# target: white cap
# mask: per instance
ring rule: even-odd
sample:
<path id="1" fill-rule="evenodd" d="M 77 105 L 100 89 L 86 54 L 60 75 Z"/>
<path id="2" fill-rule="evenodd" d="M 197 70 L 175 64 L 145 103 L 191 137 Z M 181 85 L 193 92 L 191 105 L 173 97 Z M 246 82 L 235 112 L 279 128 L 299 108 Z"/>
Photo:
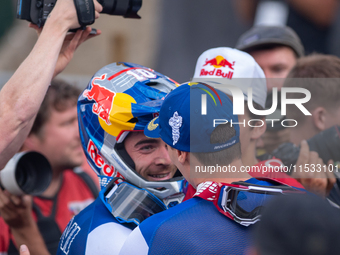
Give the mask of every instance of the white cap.
<path id="1" fill-rule="evenodd" d="M 221 47 L 217 48 L 214 48 L 207 50 L 201 54 L 197 61 L 194 74 L 193 81 L 207 82 L 212 81 L 210 82 L 222 81 L 215 78 L 224 78 L 221 83 L 233 85 L 241 88 L 244 95 L 248 95 L 248 87 L 252 88 L 252 97 L 254 102 L 265 108 L 265 104 L 267 95 L 267 89 L 265 75 L 263 71 L 251 55 L 245 52 L 236 49 L 225 47 Z M 226 91 L 227 94 L 231 94 Z"/>

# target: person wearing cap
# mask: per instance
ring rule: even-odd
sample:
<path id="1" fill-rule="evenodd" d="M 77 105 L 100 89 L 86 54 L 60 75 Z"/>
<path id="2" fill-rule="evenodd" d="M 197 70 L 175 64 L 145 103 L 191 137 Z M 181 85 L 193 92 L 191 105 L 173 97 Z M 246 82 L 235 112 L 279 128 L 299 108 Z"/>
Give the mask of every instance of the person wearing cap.
<path id="1" fill-rule="evenodd" d="M 314 0 L 234 0 L 235 6 L 239 17 L 249 24 L 258 25 L 286 25 L 292 28 L 299 36 L 305 48 L 306 54 L 310 54 L 316 52 L 326 54 L 334 53 L 334 48 L 336 44 L 332 30 L 339 25 L 337 18 L 339 11 L 339 6 L 340 2 L 337 0 L 325 0 L 327 1 Z"/>
<path id="2" fill-rule="evenodd" d="M 253 57 L 246 53 L 239 50 L 227 47 L 218 47 L 205 50 L 197 59 L 194 75 L 192 81 L 203 82 L 207 83 L 213 86 L 220 83 L 239 87 L 244 95 L 248 95 L 248 89 L 252 89 L 252 102 L 255 108 L 260 110 L 265 108 L 265 103 L 267 95 L 266 82 L 263 71 L 255 61 Z M 258 161 L 255 156 L 255 151 L 256 141 L 266 130 L 266 124 L 264 116 L 258 116 L 252 115 L 247 106 L 247 97 L 245 98 L 244 106 L 245 110 L 243 115 L 239 115 L 239 122 L 244 124 L 240 125 L 240 133 L 242 157 L 242 161 L 244 165 L 249 166 L 256 165 Z M 260 119 L 263 121 L 263 125 L 259 125 L 256 127 L 250 127 L 247 124 L 250 119 Z M 230 78 L 220 79 L 224 77 L 219 74 L 228 74 Z M 232 95 L 230 90 L 224 90 L 228 95 Z M 231 65 L 223 64 L 227 62 Z M 212 64 L 209 64 L 212 62 L 217 62 Z"/>
<path id="3" fill-rule="evenodd" d="M 144 221 L 130 234 L 119 254 L 243 254 L 250 245 L 249 226 L 257 222 L 259 216 L 258 211 L 252 208 L 261 207 L 266 199 L 265 195 L 260 192 L 256 198 L 245 191 L 249 185 L 259 185 L 262 190 L 266 190 L 267 186 L 277 186 L 276 182 L 270 179 L 258 180 L 250 177 L 248 173 L 240 170 L 244 168 L 241 160 L 240 131 L 238 116 L 233 114 L 233 103 L 225 93 L 204 83 L 185 83 L 168 94 L 165 98 L 159 115 L 148 124 L 144 131 L 145 135 L 149 137 L 160 137 L 166 144 L 171 159 L 189 183 L 197 189 L 194 197 L 174 207 L 153 216 Z M 238 198 L 232 200 L 236 207 L 249 210 L 240 217 L 238 209 L 232 208 L 227 197 L 232 193 Z M 241 195 L 238 188 L 240 183 L 233 183 L 241 180 L 245 192 Z M 216 121 L 221 119 L 228 120 L 227 124 L 217 124 Z M 205 98 L 206 104 L 201 105 L 201 98 Z M 215 168 L 216 172 L 210 171 Z M 227 194 L 223 193 L 227 190 Z"/>
<path id="4" fill-rule="evenodd" d="M 290 27 L 284 26 L 255 26 L 240 36 L 240 37 L 235 47 L 250 54 L 260 66 L 263 70 L 267 79 L 268 98 L 266 107 L 270 107 L 270 103 L 272 99 L 272 90 L 275 86 L 279 91 L 283 85 L 284 80 L 287 76 L 289 72 L 294 66 L 298 58 L 304 56 L 304 48 L 299 37 Z M 258 154 L 270 153 L 281 144 L 289 141 L 289 130 L 286 128 L 275 126 L 269 129 L 258 141 Z"/>
<path id="5" fill-rule="evenodd" d="M 284 26 L 255 26 L 240 36 L 235 48 L 246 52 L 251 55 L 264 71 L 266 78 L 286 78 L 286 77 L 295 64 L 297 59 L 304 56 L 304 48 L 299 37 L 290 27 Z M 268 91 L 271 91 L 273 83 L 268 83 Z"/>
<path id="6" fill-rule="evenodd" d="M 200 55 L 197 61 L 194 74 L 193 81 L 208 83 L 213 86 L 218 86 L 222 89 L 224 85 L 217 85 L 220 83 L 227 85 L 233 85 L 241 89 L 244 95 L 248 95 L 248 89 L 252 89 L 252 103 L 255 109 L 263 110 L 265 107 L 265 103 L 267 95 L 266 81 L 264 73 L 251 55 L 245 52 L 239 50 L 226 47 L 220 47 L 207 50 Z M 243 164 L 248 167 L 266 165 L 283 165 L 279 159 L 272 159 L 260 160 L 256 158 L 256 144 L 265 131 L 267 126 L 271 124 L 266 123 L 265 116 L 254 115 L 247 107 L 247 97 L 245 97 L 244 110 L 244 114 L 239 116 L 242 159 Z M 320 161 L 320 157 L 313 152 L 310 152 L 304 143 L 296 165 L 313 164 Z M 287 184 L 297 187 L 304 187 L 294 179 L 283 173 L 266 173 L 268 177 L 277 178 Z M 318 194 L 324 194 L 326 189 L 325 185 L 318 186 L 312 185 L 306 185 L 311 191 Z M 219 64 L 212 65 L 208 64 L 212 59 L 216 59 L 218 63 L 227 61 L 233 64 L 232 69 L 226 65 Z M 190 198 L 195 192 L 190 185 L 185 199 Z M 261 127 L 261 122 L 251 124 L 255 127 L 249 127 L 248 122 L 252 119 L 261 120 L 263 124 Z M 220 73 L 230 73 L 231 79 L 227 78 L 221 79 Z M 231 96 L 231 91 L 227 90 L 222 90 Z M 259 176 L 260 173 L 254 173 L 253 176 Z M 318 182 L 325 180 L 318 179 Z"/>
<path id="7" fill-rule="evenodd" d="M 260 162 L 256 157 L 256 142 L 261 136 L 265 132 L 267 124 L 264 116 L 260 116 L 252 113 L 248 108 L 248 90 L 252 89 L 252 103 L 255 109 L 264 110 L 267 94 L 266 81 L 264 73 L 252 56 L 242 51 L 235 49 L 226 47 L 210 48 L 202 53 L 199 57 L 196 64 L 193 81 L 209 83 L 212 86 L 219 86 L 219 88 L 230 85 L 240 88 L 245 97 L 244 106 L 244 113 L 238 116 L 240 124 L 240 137 L 241 143 L 242 161 L 245 166 L 252 166 L 260 164 L 282 164 L 277 160 L 267 160 Z M 213 59 L 220 62 L 228 62 L 232 63 L 232 70 L 229 66 L 220 64 L 212 65 L 206 64 Z M 229 73 L 231 78 L 221 79 L 220 73 Z M 230 96 L 234 96 L 229 89 L 223 90 Z M 250 127 L 248 124 L 251 119 L 256 119 L 258 122 L 252 122 Z"/>

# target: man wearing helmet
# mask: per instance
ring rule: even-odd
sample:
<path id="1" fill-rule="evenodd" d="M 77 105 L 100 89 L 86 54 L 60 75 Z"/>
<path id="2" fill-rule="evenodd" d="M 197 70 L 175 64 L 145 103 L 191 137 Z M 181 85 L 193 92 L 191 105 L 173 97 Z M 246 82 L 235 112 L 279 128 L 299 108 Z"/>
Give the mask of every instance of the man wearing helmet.
<path id="1" fill-rule="evenodd" d="M 146 218 L 182 201 L 183 197 L 183 177 L 177 174 L 177 168 L 172 164 L 166 149 L 165 143 L 160 139 L 147 138 L 143 133 L 145 127 L 158 113 L 163 100 L 167 93 L 176 88 L 177 83 L 165 76 L 150 69 L 139 65 L 128 63 L 113 63 L 99 70 L 93 77 L 88 86 L 80 96 L 78 100 L 78 110 L 79 130 L 83 148 L 89 163 L 100 179 L 101 191 L 97 199 L 70 221 L 61 238 L 57 254 L 118 254 L 126 238 L 135 227 Z"/>
<path id="2" fill-rule="evenodd" d="M 167 180 L 173 177 L 177 169 L 171 162 L 167 154 L 164 142 L 159 139 L 152 139 L 148 138 L 141 132 L 132 132 L 125 138 L 124 143 L 125 149 L 135 164 L 135 171 L 145 179 L 149 181 L 160 181 Z"/>

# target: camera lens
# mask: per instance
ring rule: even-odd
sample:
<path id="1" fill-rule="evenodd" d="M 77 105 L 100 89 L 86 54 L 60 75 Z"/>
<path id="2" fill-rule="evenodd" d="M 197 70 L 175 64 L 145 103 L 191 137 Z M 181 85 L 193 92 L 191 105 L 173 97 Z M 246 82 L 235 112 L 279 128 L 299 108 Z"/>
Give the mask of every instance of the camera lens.
<path id="1" fill-rule="evenodd" d="M 102 13 L 103 13 L 111 15 L 116 15 L 123 16 L 126 18 L 140 18 L 137 14 L 138 10 L 140 9 L 142 4 L 142 0 L 99 0 L 98 2 L 102 5 L 103 9 Z"/>
<path id="2" fill-rule="evenodd" d="M 48 161 L 45 157 L 40 154 L 36 152 L 32 152 L 24 154 L 18 162 L 16 170 L 15 175 L 17 183 L 24 193 L 33 195 L 38 194 L 44 191 L 48 186 L 51 180 L 50 165 Z"/>
<path id="3" fill-rule="evenodd" d="M 16 154 L 7 164 L 4 169 L 0 171 L 0 183 L 3 188 L 7 190 L 14 195 L 20 195 L 25 194 L 38 195 L 45 191 L 49 185 L 52 179 L 52 170 L 50 165 L 47 159 L 40 153 L 31 151 L 32 152 L 21 152 Z"/>

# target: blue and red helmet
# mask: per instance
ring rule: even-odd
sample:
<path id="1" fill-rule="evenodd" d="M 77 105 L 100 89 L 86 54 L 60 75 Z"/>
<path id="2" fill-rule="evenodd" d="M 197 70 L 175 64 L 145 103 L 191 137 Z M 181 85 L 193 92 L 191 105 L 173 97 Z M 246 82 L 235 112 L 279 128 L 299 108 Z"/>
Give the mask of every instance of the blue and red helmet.
<path id="1" fill-rule="evenodd" d="M 149 68 L 136 64 L 121 62 L 110 64 L 102 68 L 93 76 L 85 90 L 83 91 L 78 100 L 78 116 L 80 136 L 83 148 L 89 164 L 99 177 L 100 181 L 101 187 L 105 187 L 110 180 L 115 177 L 120 177 L 139 187 L 148 189 L 158 197 L 164 199 L 175 194 L 182 193 L 183 183 L 183 177 L 175 177 L 166 181 L 157 182 L 148 181 L 141 176 L 135 171 L 133 161 L 126 152 L 122 142 L 130 131 L 143 131 L 145 127 L 154 117 L 158 116 L 161 105 L 165 96 L 178 85 L 175 81 Z"/>

